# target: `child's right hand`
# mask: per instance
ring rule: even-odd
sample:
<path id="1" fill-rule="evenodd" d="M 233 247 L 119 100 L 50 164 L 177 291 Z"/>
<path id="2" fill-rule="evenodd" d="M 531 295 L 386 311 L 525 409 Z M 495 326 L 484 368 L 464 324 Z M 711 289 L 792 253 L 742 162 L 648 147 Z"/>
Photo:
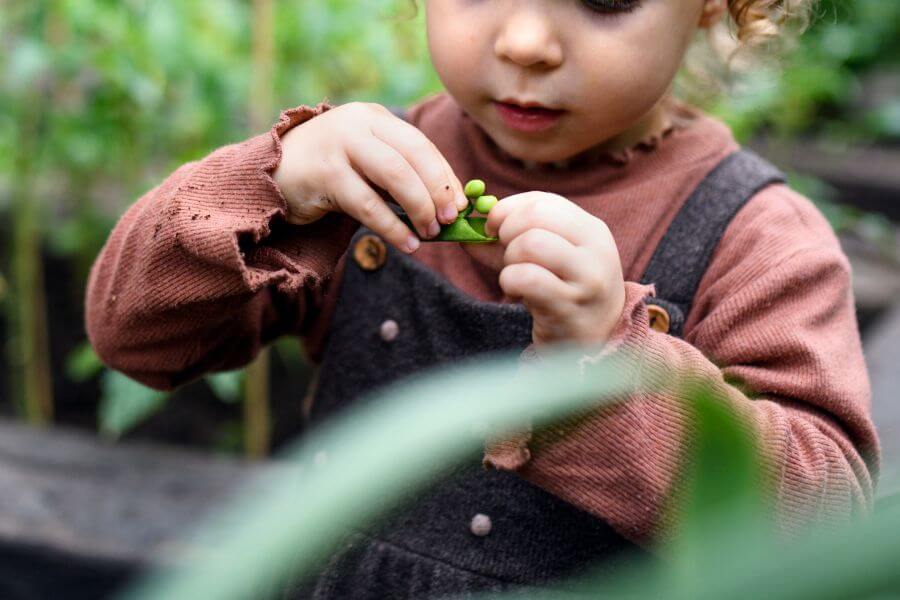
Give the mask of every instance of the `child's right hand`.
<path id="1" fill-rule="evenodd" d="M 431 141 L 414 126 L 393 115 L 389 110 L 379 104 L 349 103 L 329 110 L 291 129 L 282 138 L 283 150 L 281 162 L 272 176 L 288 203 L 287 221 L 300 225 L 314 222 L 330 211 L 344 212 L 383 237 L 402 251 L 413 252 L 419 245 L 419 240 L 386 204 L 373 185 L 382 188 L 401 205 L 423 238 L 433 237 L 440 231 L 440 223 L 451 223 L 468 203 L 461 184 L 447 161 Z"/>

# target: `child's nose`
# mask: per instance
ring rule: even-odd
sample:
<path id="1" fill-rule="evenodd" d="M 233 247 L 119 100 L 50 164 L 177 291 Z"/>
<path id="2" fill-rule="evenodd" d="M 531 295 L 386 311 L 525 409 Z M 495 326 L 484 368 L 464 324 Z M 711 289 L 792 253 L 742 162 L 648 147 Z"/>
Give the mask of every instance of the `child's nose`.
<path id="1" fill-rule="evenodd" d="M 553 23 L 544 14 L 528 7 L 524 7 L 513 11 L 506 16 L 495 41 L 494 48 L 496 56 L 526 67 L 536 66 L 551 67 L 559 66 L 563 60 L 562 46 L 554 30 Z"/>

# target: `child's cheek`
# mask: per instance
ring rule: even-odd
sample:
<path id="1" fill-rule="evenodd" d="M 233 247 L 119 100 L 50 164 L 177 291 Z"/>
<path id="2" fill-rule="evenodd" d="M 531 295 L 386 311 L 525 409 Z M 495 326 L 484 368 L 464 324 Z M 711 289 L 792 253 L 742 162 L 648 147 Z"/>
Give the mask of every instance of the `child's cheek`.
<path id="1" fill-rule="evenodd" d="M 432 64 L 447 89 L 454 95 L 468 96 L 472 94 L 472 87 L 479 69 L 480 58 L 477 34 L 480 28 L 467 26 L 471 19 L 466 11 L 451 10 L 454 2 L 447 0 L 431 0 L 428 4 L 426 24 L 429 50 Z"/>
<path id="2" fill-rule="evenodd" d="M 668 91 L 683 61 L 684 54 L 693 37 L 696 10 L 686 10 L 686 4 L 693 4 L 698 0 L 673 0 L 665 2 L 646 2 L 632 15 L 605 25 L 587 24 L 579 26 L 579 38 L 583 43 L 570 46 L 571 56 L 583 83 L 578 87 L 584 104 L 593 107 L 598 121 L 590 125 L 602 127 L 604 118 L 608 120 L 607 126 L 615 127 L 633 123 L 648 112 Z"/>

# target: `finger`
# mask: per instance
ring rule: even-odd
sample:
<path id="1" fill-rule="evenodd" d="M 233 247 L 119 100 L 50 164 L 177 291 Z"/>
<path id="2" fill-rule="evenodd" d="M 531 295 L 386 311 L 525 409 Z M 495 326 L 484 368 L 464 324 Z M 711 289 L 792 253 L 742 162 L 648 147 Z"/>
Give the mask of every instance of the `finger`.
<path id="1" fill-rule="evenodd" d="M 436 222 L 435 208 L 430 195 L 417 173 L 401 154 L 396 150 L 373 136 L 364 135 L 347 147 L 348 157 L 354 168 L 378 186 L 387 191 L 405 210 L 410 219 L 423 238 L 435 235 L 439 226 Z"/>
<path id="2" fill-rule="evenodd" d="M 460 180 L 456 175 L 452 167 L 445 157 L 430 140 L 426 139 L 432 146 L 438 158 L 443 164 L 453 192 L 453 203 L 457 211 L 457 214 L 468 206 L 470 202 L 466 196 L 464 191 L 464 187 Z M 450 216 L 450 211 L 447 211 L 447 215 Z M 449 222 L 455 219 L 454 216 Z"/>
<path id="3" fill-rule="evenodd" d="M 499 274 L 499 284 L 504 293 L 513 298 L 521 299 L 528 308 L 543 313 L 557 313 L 572 304 L 573 298 L 571 287 L 545 268 L 533 263 L 516 263 L 505 267 Z"/>
<path id="4" fill-rule="evenodd" d="M 396 215 L 377 192 L 354 170 L 348 166 L 332 178 L 329 194 L 338 208 L 376 233 L 403 252 L 413 252 L 419 247 L 420 241 L 413 233 Z"/>
<path id="5" fill-rule="evenodd" d="M 512 211 L 499 226 L 497 234 L 502 244 L 507 245 L 514 239 L 526 231 L 532 229 L 544 229 L 557 234 L 577 247 L 597 247 L 602 238 L 601 232 L 594 226 L 603 223 L 569 202 L 556 202 L 545 198 L 530 203 L 517 210 Z"/>
<path id="6" fill-rule="evenodd" d="M 439 221 L 449 223 L 457 218 L 460 202 L 467 202 L 458 179 L 450 175 L 452 171 L 445 159 L 433 143 L 416 127 L 395 117 L 375 121 L 371 127 L 373 136 L 390 146 L 402 155 L 417 173 L 429 194 Z"/>
<path id="7" fill-rule="evenodd" d="M 439 155 L 445 165 L 445 169 L 451 181 L 451 185 L 454 189 L 454 203 L 457 210 L 461 211 L 469 205 L 470 201 L 466 196 L 464 191 L 464 187 L 461 181 L 456 175 L 453 169 L 445 157 L 439 153 Z"/>
<path id="8" fill-rule="evenodd" d="M 533 263 L 546 268 L 562 280 L 580 284 L 590 282 L 598 277 L 591 268 L 593 262 L 599 262 L 599 257 L 592 257 L 588 250 L 575 246 L 558 234 L 544 229 L 529 229 L 511 240 L 507 246 L 503 257 L 504 265 L 520 263 Z"/>
<path id="9" fill-rule="evenodd" d="M 509 215 L 525 206 L 529 205 L 536 200 L 536 194 L 529 192 L 516 194 L 501 199 L 491 210 L 485 224 L 485 233 L 490 236 L 495 237 L 501 225 Z"/>

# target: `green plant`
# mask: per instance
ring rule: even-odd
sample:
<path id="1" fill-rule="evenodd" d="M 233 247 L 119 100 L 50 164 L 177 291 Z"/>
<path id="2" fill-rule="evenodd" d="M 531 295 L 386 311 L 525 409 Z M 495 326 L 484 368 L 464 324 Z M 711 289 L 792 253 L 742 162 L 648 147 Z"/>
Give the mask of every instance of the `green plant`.
<path id="1" fill-rule="evenodd" d="M 896 89 L 900 84 L 897 74 L 900 63 L 900 3 L 877 0 L 821 0 L 811 29 L 804 34 L 796 48 L 778 60 L 738 75 L 730 82 L 731 92 L 714 101 L 709 108 L 729 123 L 739 139 L 745 141 L 764 130 L 782 136 L 805 134 L 828 138 L 834 143 L 892 142 L 900 139 L 900 124 Z"/>
<path id="2" fill-rule="evenodd" d="M 503 431 L 516 425 L 524 412 L 535 416 L 539 427 L 571 413 L 608 404 L 630 389 L 622 362 L 600 364 L 580 374 L 577 364 L 582 351 L 573 350 L 551 354 L 540 368 L 521 372 L 515 358 L 498 358 L 442 370 L 377 393 L 349 415 L 287 451 L 277 462 L 277 476 L 253 483 L 211 521 L 198 539 L 202 551 L 187 555 L 185 562 L 151 576 L 123 597 L 143 600 L 209 597 L 222 600 L 266 596 L 266 591 L 275 593 L 289 580 L 310 572 L 322 557 L 334 549 L 346 528 L 364 524 L 404 500 L 448 465 L 480 446 L 484 438 L 471 434 L 477 424 L 490 423 L 490 430 Z M 853 598 L 900 593 L 900 540 L 895 533 L 900 523 L 900 503 L 886 504 L 872 520 L 802 536 L 790 543 L 768 534 L 773 529 L 767 488 L 761 484 L 757 453 L 744 423 L 708 390 L 694 389 L 690 397 L 693 439 L 681 493 L 671 507 L 678 517 L 662 560 L 622 565 L 618 577 L 601 585 L 592 574 L 572 582 L 573 593 L 528 593 L 531 598 L 581 597 L 678 598 Z M 461 381 L 479 394 L 448 395 Z M 316 453 L 324 448 L 329 453 L 328 469 L 317 466 Z M 671 373 L 653 381 L 678 381 Z"/>
<path id="3" fill-rule="evenodd" d="M 256 2 L 257 12 L 244 0 L 155 1 L 111 2 L 100 0 L 13 0 L 0 11 L 0 106 L 0 214 L 12 227 L 2 246 L 5 318 L 10 335 L 3 345 L 14 388 L 0 394 L 37 422 L 52 416 L 49 360 L 51 340 L 47 340 L 41 252 L 45 248 L 72 261 L 79 284 L 63 302 L 80 303 L 88 270 L 118 216 L 135 200 L 180 165 L 203 156 L 215 148 L 264 131 L 278 118 L 277 109 L 327 100 L 337 104 L 348 99 L 375 99 L 400 106 L 438 88 L 437 76 L 426 65 L 423 19 L 392 19 L 409 5 L 403 0 L 389 0 L 370 4 L 338 0 L 301 6 L 287 1 Z"/>
<path id="4" fill-rule="evenodd" d="M 98 429 L 104 436 L 115 439 L 122 436 L 154 415 L 165 406 L 170 394 L 154 390 L 143 385 L 114 370 L 107 369 L 86 340 L 72 351 L 67 358 L 65 368 L 67 377 L 74 382 L 84 382 L 99 377 L 100 381 L 100 394 L 97 418 Z M 204 380 L 219 400 L 226 403 L 235 403 L 241 401 L 243 384 L 245 376 L 244 369 L 207 375 Z"/>

